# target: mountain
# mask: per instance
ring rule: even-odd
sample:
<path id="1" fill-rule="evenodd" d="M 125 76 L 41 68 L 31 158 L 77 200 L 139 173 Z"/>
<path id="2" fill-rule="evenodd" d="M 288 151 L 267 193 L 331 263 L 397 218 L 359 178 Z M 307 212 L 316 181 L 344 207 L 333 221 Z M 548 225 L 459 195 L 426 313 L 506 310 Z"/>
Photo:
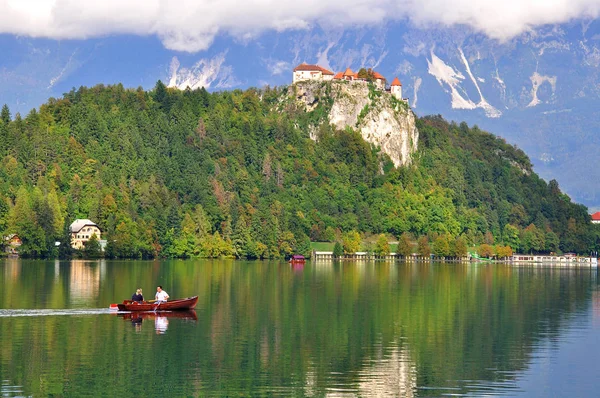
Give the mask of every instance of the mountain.
<path id="1" fill-rule="evenodd" d="M 57 239 L 65 256 L 71 241 L 67 229 L 72 220 L 87 218 L 99 224 L 109 257 L 201 257 L 280 258 L 295 252 L 309 254 L 311 241 L 357 242 L 357 238 L 385 234 L 410 242 L 418 237 L 420 253 L 426 253 L 431 240 L 433 252 L 443 257 L 465 251 L 466 245 L 495 244 L 515 250 L 544 252 L 597 250 L 600 241 L 584 206 L 572 203 L 555 182 L 546 183 L 535 174 L 525 153 L 501 139 L 465 123 L 449 123 L 437 115 L 416 120 L 407 104 L 365 82 L 332 81 L 296 84 L 279 88 L 236 90 L 210 93 L 204 89 L 169 89 L 160 81 L 150 93 L 141 89 L 125 89 L 123 85 L 83 87 L 51 100 L 24 116 L 11 116 L 6 106 L 0 113 L 0 236 L 16 234 L 22 239 L 20 254 L 37 257 L 55 256 Z"/>
<path id="2" fill-rule="evenodd" d="M 419 29 L 407 23 L 391 23 L 369 28 L 340 29 L 317 26 L 302 31 L 269 32 L 248 41 L 220 35 L 209 49 L 197 55 L 166 50 L 156 38 L 127 36 L 77 41 L 56 41 L 0 36 L 0 48 L 11 55 L 0 60 L 0 95 L 13 111 L 27 112 L 31 107 L 39 106 L 48 96 L 59 96 L 74 86 L 123 83 L 127 87 L 152 88 L 158 78 L 173 87 L 205 87 L 210 90 L 286 85 L 291 82 L 291 69 L 301 62 L 317 63 L 334 71 L 371 66 L 389 79 L 399 76 L 412 108 L 418 115 L 439 114 L 450 120 L 464 120 L 496 133 L 522 148 L 530 155 L 537 172 L 547 180 L 556 179 L 572 198 L 591 207 L 600 207 L 600 195 L 593 182 L 600 180 L 600 169 L 595 154 L 600 144 L 600 136 L 594 133 L 600 126 L 600 118 L 596 110 L 600 102 L 600 20 L 579 20 L 566 24 L 539 27 L 505 42 L 490 39 L 465 27 Z"/>

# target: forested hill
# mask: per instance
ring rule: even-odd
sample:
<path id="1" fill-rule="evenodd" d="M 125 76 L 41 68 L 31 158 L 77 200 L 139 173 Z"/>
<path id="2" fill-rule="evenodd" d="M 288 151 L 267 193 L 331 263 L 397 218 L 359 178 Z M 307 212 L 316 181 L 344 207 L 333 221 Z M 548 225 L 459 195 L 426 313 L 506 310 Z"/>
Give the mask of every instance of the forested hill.
<path id="1" fill-rule="evenodd" d="M 125 89 L 121 86 L 81 88 L 49 101 L 23 118 L 4 107 L 0 116 L 0 236 L 17 233 L 23 241 L 21 255 L 56 256 L 54 242 L 60 239 L 62 251 L 68 246 L 68 226 L 75 218 L 89 218 L 100 225 L 108 242 L 106 255 L 117 257 L 187 256 L 269 258 L 310 251 L 310 241 L 335 241 L 359 232 L 365 237 L 374 234 L 433 241 L 506 244 L 516 250 L 588 252 L 599 244 L 585 207 L 571 203 L 554 181 L 548 184 L 533 173 L 525 153 L 478 129 L 446 122 L 440 116 L 418 119 L 419 147 L 410 166 L 395 168 L 389 158 L 351 129 L 336 132 L 327 122 L 320 125 L 315 142 L 304 128 L 319 116 L 284 103 L 287 88 L 209 93 L 205 90 L 170 90 L 159 81 L 152 92 Z"/>

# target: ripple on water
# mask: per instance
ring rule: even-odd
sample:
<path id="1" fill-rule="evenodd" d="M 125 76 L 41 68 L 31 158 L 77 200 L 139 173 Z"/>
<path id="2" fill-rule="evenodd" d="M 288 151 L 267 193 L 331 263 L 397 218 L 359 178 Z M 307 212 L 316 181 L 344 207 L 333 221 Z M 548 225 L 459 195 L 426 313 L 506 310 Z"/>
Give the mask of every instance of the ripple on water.
<path id="1" fill-rule="evenodd" d="M 110 309 L 98 308 L 94 309 L 0 309 L 0 318 L 5 317 L 28 317 L 51 316 L 97 315 L 104 314 L 109 314 L 111 313 Z"/>

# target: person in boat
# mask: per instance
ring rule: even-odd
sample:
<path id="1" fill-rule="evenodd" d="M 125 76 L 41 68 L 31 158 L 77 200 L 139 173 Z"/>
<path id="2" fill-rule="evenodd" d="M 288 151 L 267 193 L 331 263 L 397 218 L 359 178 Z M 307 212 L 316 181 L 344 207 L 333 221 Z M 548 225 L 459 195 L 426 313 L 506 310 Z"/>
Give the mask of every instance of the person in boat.
<path id="1" fill-rule="evenodd" d="M 156 303 L 160 303 L 167 302 L 168 298 L 169 300 L 169 294 L 168 296 L 167 292 L 162 289 L 162 286 L 158 285 L 160 286 L 157 286 L 157 292 L 155 296 Z"/>
<path id="2" fill-rule="evenodd" d="M 134 302 L 138 302 L 140 303 L 144 301 L 144 299 L 142 293 L 142 289 L 140 288 L 139 287 L 133 295 L 131 300 Z"/>

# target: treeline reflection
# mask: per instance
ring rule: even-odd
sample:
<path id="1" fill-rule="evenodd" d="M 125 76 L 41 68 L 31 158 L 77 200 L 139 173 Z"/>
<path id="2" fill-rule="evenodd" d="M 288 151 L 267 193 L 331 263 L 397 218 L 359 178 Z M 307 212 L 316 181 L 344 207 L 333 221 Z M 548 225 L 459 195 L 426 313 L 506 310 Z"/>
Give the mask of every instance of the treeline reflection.
<path id="1" fill-rule="evenodd" d="M 401 396 L 475 393 L 493 388 L 509 388 L 519 372 L 526 368 L 534 349 L 545 339 L 558 338 L 570 319 L 588 308 L 596 285 L 595 271 L 468 265 L 414 265 L 381 262 L 308 264 L 300 270 L 278 262 L 192 261 L 137 262 L 77 261 L 60 263 L 11 260 L 0 263 L 0 277 L 5 289 L 0 292 L 0 308 L 101 308 L 130 296 L 137 286 L 151 293 L 155 284 L 162 284 L 172 297 L 200 296 L 194 320 L 169 319 L 164 336 L 156 336 L 154 325 L 137 332 L 110 315 L 79 319 L 59 318 L 0 320 L 1 375 L 3 380 L 22 381 L 28 395 L 73 394 L 84 391 L 83 380 L 107 389 L 106 394 L 137 393 L 195 395 L 217 390 L 226 394 L 292 391 L 304 395 L 321 395 L 340 390 L 366 395 L 368 391 Z M 176 388 L 137 384 L 134 375 L 149 373 Z M 158 359 L 168 362 L 170 367 L 155 366 Z M 82 382 L 63 382 L 81 377 Z"/>

